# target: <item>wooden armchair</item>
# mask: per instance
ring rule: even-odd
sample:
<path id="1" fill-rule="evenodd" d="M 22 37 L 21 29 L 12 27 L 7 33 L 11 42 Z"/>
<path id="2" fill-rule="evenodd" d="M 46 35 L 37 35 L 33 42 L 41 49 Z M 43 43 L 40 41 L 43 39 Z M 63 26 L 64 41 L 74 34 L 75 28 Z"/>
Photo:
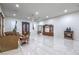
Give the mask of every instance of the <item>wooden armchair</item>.
<path id="1" fill-rule="evenodd" d="M 29 39 L 29 35 L 23 35 L 20 37 L 20 41 L 21 45 L 28 43 L 26 44 L 28 44 Z"/>

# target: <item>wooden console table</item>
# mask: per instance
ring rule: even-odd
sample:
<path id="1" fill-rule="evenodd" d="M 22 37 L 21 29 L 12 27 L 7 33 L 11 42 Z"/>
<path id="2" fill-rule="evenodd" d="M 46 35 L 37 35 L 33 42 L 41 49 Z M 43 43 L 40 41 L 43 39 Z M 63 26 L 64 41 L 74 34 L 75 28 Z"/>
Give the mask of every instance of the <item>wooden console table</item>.
<path id="1" fill-rule="evenodd" d="M 73 40 L 73 31 L 64 31 L 64 38 L 69 38 Z"/>

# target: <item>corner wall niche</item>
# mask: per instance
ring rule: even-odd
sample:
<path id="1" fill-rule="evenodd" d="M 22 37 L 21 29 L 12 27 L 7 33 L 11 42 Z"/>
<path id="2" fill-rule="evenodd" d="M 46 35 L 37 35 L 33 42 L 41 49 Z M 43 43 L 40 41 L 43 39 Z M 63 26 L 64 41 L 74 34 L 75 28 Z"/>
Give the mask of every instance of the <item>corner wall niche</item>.
<path id="1" fill-rule="evenodd" d="M 54 35 L 53 26 L 54 25 L 50 25 L 46 24 L 47 25 L 43 25 L 43 35 L 53 36 Z"/>
<path id="2" fill-rule="evenodd" d="M 4 31 L 3 32 L 4 26 L 4 18 L 1 12 L 0 15 L 0 36 L 2 36 Z"/>

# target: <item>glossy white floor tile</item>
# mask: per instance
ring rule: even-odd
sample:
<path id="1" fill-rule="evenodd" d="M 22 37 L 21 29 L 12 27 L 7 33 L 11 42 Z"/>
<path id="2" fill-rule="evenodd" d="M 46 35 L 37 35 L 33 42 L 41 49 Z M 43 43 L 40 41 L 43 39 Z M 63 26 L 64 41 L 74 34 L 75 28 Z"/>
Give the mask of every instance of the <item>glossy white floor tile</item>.
<path id="1" fill-rule="evenodd" d="M 19 45 L 18 49 L 11 50 L 6 52 L 0 53 L 0 55 L 78 55 L 79 53 L 79 41 L 77 40 L 64 39 L 64 38 L 59 39 L 55 37 L 48 36 L 38 35 L 31 34 L 29 44 L 26 44 L 22 46 Z"/>

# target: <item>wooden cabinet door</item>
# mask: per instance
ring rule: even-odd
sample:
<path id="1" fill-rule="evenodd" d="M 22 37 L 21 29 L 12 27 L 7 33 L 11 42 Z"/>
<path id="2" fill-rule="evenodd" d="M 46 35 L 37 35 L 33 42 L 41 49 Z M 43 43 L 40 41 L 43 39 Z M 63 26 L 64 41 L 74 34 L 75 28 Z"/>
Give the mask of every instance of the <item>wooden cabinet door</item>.
<path id="1" fill-rule="evenodd" d="M 26 33 L 29 34 L 30 32 L 30 24 L 27 22 L 22 22 L 22 34 Z"/>

